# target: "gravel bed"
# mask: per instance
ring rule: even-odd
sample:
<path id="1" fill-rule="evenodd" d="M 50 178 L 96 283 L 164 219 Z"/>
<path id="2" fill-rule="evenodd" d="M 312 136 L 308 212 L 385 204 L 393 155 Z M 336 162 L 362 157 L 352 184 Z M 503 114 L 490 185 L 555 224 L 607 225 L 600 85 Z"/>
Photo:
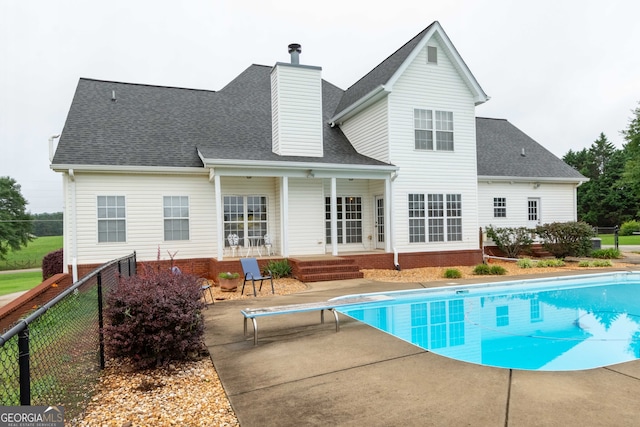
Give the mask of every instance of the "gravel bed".
<path id="1" fill-rule="evenodd" d="M 121 361 L 109 361 L 96 388 L 96 392 L 86 410 L 82 420 L 71 420 L 67 425 L 80 426 L 107 426 L 112 427 L 163 426 L 238 426 L 238 422 L 210 358 L 197 361 L 175 363 L 166 368 L 133 372 L 129 366 Z M 457 268 L 462 274 L 462 278 L 479 277 L 472 274 L 473 267 L 435 267 L 412 269 L 399 271 L 391 270 L 363 270 L 365 278 L 378 281 L 397 282 L 423 282 L 443 280 L 444 271 L 448 268 Z M 567 263 L 565 267 L 551 268 L 520 268 L 510 262 L 496 262 L 507 270 L 507 275 L 520 275 L 572 270 L 591 270 L 592 268 L 577 267 L 577 263 Z M 298 292 L 308 289 L 307 285 L 294 279 L 274 279 L 275 294 L 284 295 Z M 224 304 L 224 300 L 253 299 L 252 289 L 246 288 L 243 296 L 239 289 L 234 292 L 222 292 L 219 287 L 212 286 L 215 304 Z M 266 282 L 257 297 L 271 296 L 270 285 Z M 615 266 L 628 267 L 625 263 L 615 262 Z"/>

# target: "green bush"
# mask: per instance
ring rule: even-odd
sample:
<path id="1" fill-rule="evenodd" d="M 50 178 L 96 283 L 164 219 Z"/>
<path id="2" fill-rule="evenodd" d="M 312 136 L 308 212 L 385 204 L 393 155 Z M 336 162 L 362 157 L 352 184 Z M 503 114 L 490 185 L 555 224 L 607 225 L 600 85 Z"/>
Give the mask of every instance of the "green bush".
<path id="1" fill-rule="evenodd" d="M 487 275 L 491 274 L 491 269 L 489 265 L 485 264 L 479 264 L 474 267 L 473 274 L 476 275 Z"/>
<path id="2" fill-rule="evenodd" d="M 579 260 L 578 267 L 590 267 L 591 265 L 590 261 L 584 260 L 580 261 Z"/>
<path id="3" fill-rule="evenodd" d="M 505 275 L 507 271 L 506 270 L 504 267 L 497 265 L 492 265 L 494 266 L 490 266 L 490 274 L 493 275 Z"/>
<path id="4" fill-rule="evenodd" d="M 283 259 L 278 261 L 272 260 L 268 263 L 263 272 L 263 274 L 268 274 L 268 271 L 270 271 L 273 278 L 279 278 L 286 277 L 290 276 L 292 271 L 287 259 Z"/>
<path id="5" fill-rule="evenodd" d="M 618 249 L 612 248 L 606 248 L 608 249 L 603 249 L 595 250 L 591 252 L 590 256 L 594 258 L 605 259 L 617 259 L 622 257 L 620 252 Z"/>
<path id="6" fill-rule="evenodd" d="M 542 259 L 537 262 L 535 266 L 540 268 L 553 267 L 561 267 L 565 266 L 565 262 L 563 260 L 559 259 Z"/>
<path id="7" fill-rule="evenodd" d="M 531 259 L 527 258 L 522 258 L 524 259 L 519 259 L 517 262 L 517 266 L 520 268 L 530 268 L 534 267 L 534 264 Z"/>
<path id="8" fill-rule="evenodd" d="M 487 226 L 486 231 L 487 237 L 491 239 L 501 251 L 505 253 L 507 257 L 516 258 L 524 250 L 528 249 L 533 242 L 531 235 L 533 231 L 525 227 L 511 228 L 495 228 L 492 226 Z"/>
<path id="9" fill-rule="evenodd" d="M 609 260 L 595 260 L 590 264 L 595 267 L 611 267 L 612 265 L 611 261 Z"/>
<path id="10" fill-rule="evenodd" d="M 640 222 L 633 220 L 632 221 L 628 221 L 622 224 L 619 231 L 619 235 L 626 236 L 632 235 L 634 231 L 635 232 L 640 232 Z"/>
<path id="11" fill-rule="evenodd" d="M 444 273 L 444 277 L 449 279 L 460 278 L 462 277 L 462 273 L 457 269 L 446 269 Z"/>
<path id="12" fill-rule="evenodd" d="M 543 247 L 557 258 L 564 258 L 568 256 L 586 256 L 591 252 L 592 246 L 591 238 L 595 235 L 592 226 L 584 222 L 567 222 L 565 223 L 556 222 L 536 227 L 536 234 L 541 238 Z"/>

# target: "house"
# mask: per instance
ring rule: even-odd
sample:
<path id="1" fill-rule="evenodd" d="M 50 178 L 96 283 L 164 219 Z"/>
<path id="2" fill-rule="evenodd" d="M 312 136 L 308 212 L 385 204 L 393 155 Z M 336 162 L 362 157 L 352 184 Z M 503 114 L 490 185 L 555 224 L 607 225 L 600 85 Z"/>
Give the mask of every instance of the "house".
<path id="1" fill-rule="evenodd" d="M 83 272 L 96 265 L 135 251 L 139 260 L 154 260 L 171 252 L 177 261 L 190 263 L 199 274 L 211 274 L 238 256 L 259 249 L 268 233 L 274 255 L 292 260 L 309 256 L 328 255 L 355 260 L 356 269 L 472 264 L 482 261 L 480 228 L 488 225 L 509 226 L 576 219 L 576 188 L 585 178 L 505 120 L 476 118 L 475 107 L 489 100 L 438 22 L 434 22 L 345 91 L 322 79 L 320 67 L 300 63 L 301 46 L 289 45 L 291 61 L 270 66 L 252 65 L 219 91 L 198 90 L 80 79 L 50 168 L 63 174 L 65 213 L 65 264 Z M 240 254 L 230 249 L 227 236 L 238 234 Z"/>

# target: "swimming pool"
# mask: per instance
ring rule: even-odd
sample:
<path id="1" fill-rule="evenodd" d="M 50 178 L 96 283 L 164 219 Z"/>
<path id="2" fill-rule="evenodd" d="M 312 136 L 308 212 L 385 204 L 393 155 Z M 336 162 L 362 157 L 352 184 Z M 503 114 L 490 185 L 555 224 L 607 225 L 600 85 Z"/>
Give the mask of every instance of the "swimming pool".
<path id="1" fill-rule="evenodd" d="M 473 285 L 366 294 L 388 296 L 384 301 L 340 308 L 339 312 L 379 329 L 434 353 L 462 361 L 504 368 L 545 371 L 562 371 L 581 370 L 607 366 L 640 358 L 640 271 L 594 274 L 555 278 L 523 280 Z"/>

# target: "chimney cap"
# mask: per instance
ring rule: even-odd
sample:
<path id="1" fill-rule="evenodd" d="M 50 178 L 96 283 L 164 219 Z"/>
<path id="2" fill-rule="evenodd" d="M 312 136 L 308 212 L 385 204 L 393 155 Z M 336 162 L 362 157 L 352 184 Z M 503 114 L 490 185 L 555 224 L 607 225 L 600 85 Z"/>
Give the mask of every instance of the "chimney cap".
<path id="1" fill-rule="evenodd" d="M 297 52 L 297 53 L 301 53 L 301 45 L 297 43 L 293 43 L 288 45 L 288 53 Z"/>

